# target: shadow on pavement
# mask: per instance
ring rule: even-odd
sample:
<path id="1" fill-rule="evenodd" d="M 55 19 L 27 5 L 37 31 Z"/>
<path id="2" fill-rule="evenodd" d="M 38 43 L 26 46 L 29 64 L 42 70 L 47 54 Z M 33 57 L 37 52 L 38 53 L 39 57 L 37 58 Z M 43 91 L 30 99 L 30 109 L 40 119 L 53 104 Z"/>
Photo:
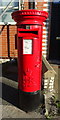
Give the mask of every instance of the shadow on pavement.
<path id="1" fill-rule="evenodd" d="M 2 64 L 2 77 L 8 78 L 9 79 L 13 81 L 16 81 L 17 83 L 18 79 L 18 71 L 17 62 L 13 62 L 9 61 L 10 62 L 6 62 Z M 1 64 L 0 63 L 0 65 L 1 65 Z"/>
<path id="2" fill-rule="evenodd" d="M 3 83 L 2 84 L 2 99 L 6 101 L 7 101 L 5 104 L 9 105 L 8 104 L 7 102 L 11 103 L 12 104 L 17 107 L 18 107 L 18 89 L 14 88 Z M 2 101 L 3 106 L 4 105 L 4 102 Z M 0 84 L 1 84 L 1 83 L 0 82 Z M 0 97 L 1 97 L 1 96 L 0 95 Z"/>

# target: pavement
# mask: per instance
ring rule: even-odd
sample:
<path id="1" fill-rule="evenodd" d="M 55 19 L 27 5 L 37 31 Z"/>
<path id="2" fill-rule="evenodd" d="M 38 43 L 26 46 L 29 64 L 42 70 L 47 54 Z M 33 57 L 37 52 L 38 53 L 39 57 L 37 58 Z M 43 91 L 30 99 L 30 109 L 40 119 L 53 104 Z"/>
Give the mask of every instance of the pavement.
<path id="1" fill-rule="evenodd" d="M 0 63 L 0 92 L 1 90 L 0 95 L 0 119 L 5 120 L 10 119 L 12 120 L 12 118 L 15 120 L 19 118 L 19 119 L 28 120 L 26 119 L 31 120 L 39 120 L 37 119 L 42 120 L 46 120 L 46 119 L 43 113 L 41 107 L 40 109 L 40 105 L 35 111 L 30 112 L 26 112 L 18 108 L 18 74 L 17 70 L 18 71 L 17 67 L 17 63 L 12 64 L 14 63 L 12 62 L 6 62 L 1 65 Z M 60 117 L 59 117 L 57 118 L 56 119 L 56 120 L 60 120 Z"/>
<path id="2" fill-rule="evenodd" d="M 11 118 L 21 118 L 19 119 L 25 118 L 23 119 L 27 118 L 25 119 L 29 118 L 27 119 L 32 118 L 36 118 L 34 119 L 40 118 L 44 120 L 45 118 L 45 116 L 40 113 L 39 109 L 36 110 L 31 112 L 27 112 L 27 113 L 24 111 L 18 108 L 18 75 L 17 70 L 18 72 L 17 68 L 17 64 L 15 62 L 14 64 L 11 62 L 6 62 L 2 64 L 2 68 L 1 67 L 1 63 L 0 66 L 0 72 L 1 70 L 2 69 L 2 73 L 0 75 L 0 88 L 2 88 L 1 94 L 2 93 L 0 96 L 0 103 L 3 103 L 1 104 L 0 105 L 0 117 L 1 119 L 6 118 L 4 119 Z"/>

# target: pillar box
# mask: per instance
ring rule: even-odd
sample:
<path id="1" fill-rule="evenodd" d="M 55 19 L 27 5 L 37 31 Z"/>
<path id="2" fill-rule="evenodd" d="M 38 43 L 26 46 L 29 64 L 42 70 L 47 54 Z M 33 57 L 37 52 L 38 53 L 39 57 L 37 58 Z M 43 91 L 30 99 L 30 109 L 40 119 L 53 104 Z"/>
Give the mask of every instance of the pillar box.
<path id="1" fill-rule="evenodd" d="M 47 19 L 48 15 L 48 13 L 44 11 L 37 10 L 33 10 L 29 9 L 31 10 L 20 10 L 12 13 L 12 20 L 13 18 L 16 23 L 17 21 L 17 32 L 18 38 L 17 42 L 18 46 L 18 82 L 19 98 L 19 107 L 24 110 L 29 111 L 34 109 L 38 107 L 41 101 L 40 91 L 41 91 L 42 75 L 42 32 L 43 22 Z"/>

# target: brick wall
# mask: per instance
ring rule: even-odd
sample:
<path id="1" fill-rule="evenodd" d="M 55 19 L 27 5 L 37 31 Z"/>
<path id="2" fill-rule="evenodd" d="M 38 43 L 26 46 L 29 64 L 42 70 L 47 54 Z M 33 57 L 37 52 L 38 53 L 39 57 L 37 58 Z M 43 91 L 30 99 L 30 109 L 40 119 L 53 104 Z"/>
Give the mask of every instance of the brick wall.
<path id="1" fill-rule="evenodd" d="M 24 2 L 24 9 L 28 9 L 28 0 L 27 0 L 25 1 Z"/>
<path id="2" fill-rule="evenodd" d="M 10 24 L 9 29 L 9 38 L 10 36 L 9 40 L 10 38 L 10 44 L 9 42 L 10 48 L 10 57 L 17 57 L 17 26 L 11 26 Z"/>
<path id="3" fill-rule="evenodd" d="M 7 40 L 7 26 L 3 25 L 1 25 L 0 28 L 0 42 L 1 40 L 0 45 L 0 49 L 1 47 L 0 53 L 0 57 L 5 57 L 5 59 L 8 55 L 8 51 Z"/>
<path id="4" fill-rule="evenodd" d="M 15 25 L 0 25 L 0 32 L 1 30 L 0 38 L 0 42 L 1 40 L 0 45 L 0 49 L 1 47 L 0 53 L 0 57 L 5 57 L 3 58 L 12 57 L 17 57 L 17 43 L 16 45 L 17 41 L 17 26 Z"/>

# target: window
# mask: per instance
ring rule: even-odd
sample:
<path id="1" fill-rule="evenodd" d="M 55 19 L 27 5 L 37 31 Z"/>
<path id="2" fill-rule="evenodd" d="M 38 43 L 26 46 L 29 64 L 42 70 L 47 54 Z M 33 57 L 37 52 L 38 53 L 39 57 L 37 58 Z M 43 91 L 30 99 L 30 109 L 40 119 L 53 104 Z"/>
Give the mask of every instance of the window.
<path id="1" fill-rule="evenodd" d="M 29 0 L 29 9 L 35 9 L 35 0 Z"/>
<path id="2" fill-rule="evenodd" d="M 9 7 L 8 8 L 7 10 L 1 18 L 0 17 L 0 22 L 8 23 L 9 22 L 14 22 L 14 21 L 11 16 L 11 14 L 14 10 L 15 11 L 19 9 L 18 5 L 19 7 L 19 0 L 16 0 L 12 1 L 12 2 L 9 6 L 7 5 L 9 4 L 11 0 L 0 0 L 0 16 L 4 11 L 7 6 Z"/>

